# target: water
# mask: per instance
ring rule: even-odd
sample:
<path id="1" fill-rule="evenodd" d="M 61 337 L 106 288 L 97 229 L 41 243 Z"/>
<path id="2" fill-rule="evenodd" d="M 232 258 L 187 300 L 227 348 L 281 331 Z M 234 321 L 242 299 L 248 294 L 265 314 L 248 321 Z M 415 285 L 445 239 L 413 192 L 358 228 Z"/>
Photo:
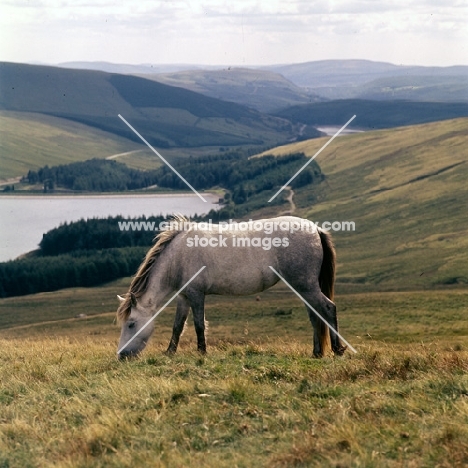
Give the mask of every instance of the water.
<path id="1" fill-rule="evenodd" d="M 342 127 L 338 126 L 320 126 L 316 127 L 316 129 L 324 133 L 328 136 L 333 136 Z M 345 135 L 356 133 L 361 133 L 364 131 L 362 130 L 346 128 L 340 133 L 341 134 L 338 136 Z"/>
<path id="2" fill-rule="evenodd" d="M 213 208 L 218 206 L 213 204 L 219 200 L 215 195 L 203 195 L 208 203 L 203 202 L 196 194 L 180 195 L 153 195 L 110 195 L 88 196 L 0 196 L 0 261 L 7 261 L 32 250 L 37 249 L 44 233 L 66 222 L 96 217 L 101 218 L 120 215 L 127 217 L 135 217 L 178 213 L 189 216 L 206 213 Z"/>

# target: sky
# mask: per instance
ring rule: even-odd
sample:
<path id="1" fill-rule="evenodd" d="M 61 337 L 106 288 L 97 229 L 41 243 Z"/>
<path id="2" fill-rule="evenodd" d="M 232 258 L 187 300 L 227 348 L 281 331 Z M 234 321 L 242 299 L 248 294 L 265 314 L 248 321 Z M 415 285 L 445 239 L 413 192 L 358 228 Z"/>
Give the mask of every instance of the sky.
<path id="1" fill-rule="evenodd" d="M 331 59 L 364 59 L 408 65 L 446 66 L 453 65 L 468 65 L 468 2 L 464 0 L 398 0 L 387 2 L 372 0 L 198 0 L 191 1 L 131 0 L 118 1 L 112 0 L 0 0 L 0 61 L 55 64 L 71 61 L 101 61 L 132 64 L 192 64 L 245 66 L 295 63 Z"/>

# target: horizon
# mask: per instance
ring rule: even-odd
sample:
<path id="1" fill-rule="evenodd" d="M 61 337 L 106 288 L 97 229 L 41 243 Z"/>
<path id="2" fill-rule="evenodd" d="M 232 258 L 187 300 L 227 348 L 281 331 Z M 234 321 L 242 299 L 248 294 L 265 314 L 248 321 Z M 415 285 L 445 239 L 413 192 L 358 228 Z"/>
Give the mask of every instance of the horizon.
<path id="1" fill-rule="evenodd" d="M 149 67 L 153 66 L 164 67 L 180 67 L 184 66 L 191 67 L 196 67 L 201 70 L 206 69 L 219 69 L 227 67 L 237 69 L 259 69 L 273 67 L 290 66 L 324 62 L 361 62 L 378 63 L 390 65 L 397 67 L 445 68 L 462 67 L 468 67 L 468 59 L 466 63 L 456 63 L 449 65 L 424 65 L 413 63 L 396 63 L 388 61 L 367 59 L 363 58 L 348 58 L 346 59 L 330 59 L 310 60 L 299 62 L 287 62 L 264 64 L 231 64 L 215 63 L 211 64 L 194 62 L 137 62 L 133 63 L 129 62 L 119 62 L 104 60 L 69 60 L 61 62 L 23 61 L 6 60 L 0 59 L 0 63 L 11 63 L 28 65 L 43 66 L 66 68 L 66 65 L 81 64 L 100 64 L 121 66 L 142 67 Z"/>
<path id="2" fill-rule="evenodd" d="M 132 65 L 150 64 L 167 65 L 258 67 L 287 64 L 296 64 L 326 60 L 366 60 L 397 65 L 446 67 L 468 64 L 468 29 L 466 25 L 468 6 L 454 0 L 422 0 L 398 1 L 383 5 L 369 1 L 346 0 L 305 2 L 301 0 L 287 2 L 243 0 L 228 4 L 221 0 L 201 0 L 189 3 L 179 0 L 168 2 L 143 0 L 137 4 L 124 0 L 117 5 L 109 0 L 88 1 L 84 0 L 45 0 L 38 5 L 10 0 L 4 0 L 0 6 L 0 60 L 18 63 L 57 65 L 66 62 L 103 62 Z"/>

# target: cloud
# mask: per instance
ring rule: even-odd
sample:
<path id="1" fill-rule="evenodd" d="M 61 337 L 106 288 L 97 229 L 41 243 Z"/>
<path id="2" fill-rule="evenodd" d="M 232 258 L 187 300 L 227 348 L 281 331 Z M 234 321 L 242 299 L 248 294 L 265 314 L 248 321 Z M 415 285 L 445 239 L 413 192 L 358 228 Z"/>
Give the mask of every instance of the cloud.
<path id="1" fill-rule="evenodd" d="M 45 0 L 33 2 L 21 0 L 3 0 L 0 8 L 1 42 L 0 59 L 57 61 L 78 60 L 107 60 L 131 63 L 146 62 L 252 63 L 303 61 L 326 58 L 327 53 L 335 58 L 363 58 L 389 60 L 400 54 L 402 63 L 417 57 L 408 45 L 416 41 L 420 46 L 420 53 L 425 46 L 424 57 L 431 57 L 431 50 L 446 50 L 433 55 L 432 64 L 444 63 L 448 61 L 465 62 L 466 52 L 461 44 L 468 38 L 466 24 L 468 8 L 465 2 L 454 0 L 397 0 L 390 2 L 377 2 L 373 0 L 201 0 L 195 1 L 183 0 L 161 1 L 147 0 L 114 2 L 109 0 Z"/>

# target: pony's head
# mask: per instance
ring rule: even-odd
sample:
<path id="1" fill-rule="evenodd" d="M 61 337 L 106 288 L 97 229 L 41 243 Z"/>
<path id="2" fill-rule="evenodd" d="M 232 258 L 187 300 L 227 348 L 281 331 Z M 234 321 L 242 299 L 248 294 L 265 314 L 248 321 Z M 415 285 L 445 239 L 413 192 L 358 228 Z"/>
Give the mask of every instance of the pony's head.
<path id="1" fill-rule="evenodd" d="M 137 356 L 145 347 L 154 329 L 154 321 L 151 320 L 152 316 L 151 312 L 149 312 L 138 303 L 137 298 L 134 293 L 128 293 L 125 298 L 118 295 L 120 302 L 120 306 L 117 312 L 118 318 L 121 324 L 121 334 L 118 349 L 118 357 L 120 360 Z"/>
<path id="2" fill-rule="evenodd" d="M 188 220 L 182 216 L 173 216 L 174 225 L 160 233 L 156 238 L 157 242 L 147 253 L 145 258 L 138 270 L 131 283 L 129 291 L 125 297 L 118 296 L 121 303 L 117 311 L 117 317 L 122 326 L 118 352 L 119 359 L 131 357 L 138 355 L 145 347 L 154 329 L 151 306 L 155 307 L 154 302 L 152 305 L 150 298 L 148 305 L 146 300 L 142 302 L 141 300 L 147 289 L 151 273 L 156 261 L 161 253 L 167 245 L 180 231 L 183 222 Z M 163 297 L 163 291 L 159 291 Z"/>

